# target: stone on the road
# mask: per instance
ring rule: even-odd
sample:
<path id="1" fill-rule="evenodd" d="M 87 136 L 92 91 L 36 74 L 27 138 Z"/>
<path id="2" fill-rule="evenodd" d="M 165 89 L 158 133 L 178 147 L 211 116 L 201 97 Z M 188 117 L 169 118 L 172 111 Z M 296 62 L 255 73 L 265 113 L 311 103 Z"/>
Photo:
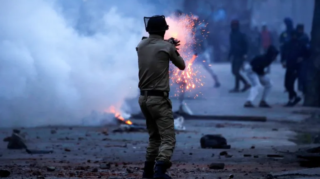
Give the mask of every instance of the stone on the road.
<path id="1" fill-rule="evenodd" d="M 220 135 L 206 135 L 202 137 L 201 136 L 200 142 L 201 148 L 228 148 L 227 141 L 225 138 Z"/>
<path id="2" fill-rule="evenodd" d="M 211 163 L 209 166 L 210 169 L 224 169 L 225 165 L 224 163 Z"/>
<path id="3" fill-rule="evenodd" d="M 51 166 L 49 166 L 48 168 L 47 166 L 47 171 L 51 172 L 54 171 L 55 171 L 55 167 Z"/>
<path id="4" fill-rule="evenodd" d="M 10 138 L 9 142 L 7 146 L 8 149 L 25 149 L 27 148 L 22 138 L 22 137 L 15 133 L 14 132 Z"/>
<path id="5" fill-rule="evenodd" d="M 9 177 L 11 173 L 9 172 L 11 171 L 5 170 L 0 169 L 0 177 Z"/>

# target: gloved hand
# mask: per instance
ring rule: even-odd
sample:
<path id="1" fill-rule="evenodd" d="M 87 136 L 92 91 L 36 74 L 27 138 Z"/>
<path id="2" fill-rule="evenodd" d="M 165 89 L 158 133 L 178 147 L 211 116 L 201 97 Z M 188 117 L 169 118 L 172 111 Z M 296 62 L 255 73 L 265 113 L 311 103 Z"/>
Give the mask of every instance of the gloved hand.
<path id="1" fill-rule="evenodd" d="M 179 40 L 172 37 L 167 40 L 167 41 L 176 46 L 176 47 L 180 45 L 180 41 Z M 177 49 L 178 51 L 178 48 Z"/>

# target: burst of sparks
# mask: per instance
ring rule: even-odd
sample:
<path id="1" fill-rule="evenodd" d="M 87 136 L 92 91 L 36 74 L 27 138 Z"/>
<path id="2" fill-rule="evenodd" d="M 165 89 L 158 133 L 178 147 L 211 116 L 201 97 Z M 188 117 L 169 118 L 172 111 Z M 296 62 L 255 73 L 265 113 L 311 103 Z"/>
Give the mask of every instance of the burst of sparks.
<path id="1" fill-rule="evenodd" d="M 174 96 L 179 96 L 179 93 L 190 91 L 196 88 L 204 85 L 201 79 L 204 77 L 199 72 L 193 64 L 197 57 L 194 52 L 193 47 L 201 44 L 197 44 L 197 40 L 195 36 L 195 26 L 204 23 L 198 21 L 197 17 L 190 15 L 185 15 L 178 17 L 167 17 L 166 19 L 170 29 L 166 33 L 165 38 L 167 39 L 171 37 L 175 38 L 180 40 L 179 52 L 182 57 L 185 61 L 186 67 L 184 71 L 180 71 L 179 69 L 175 68 L 171 68 L 171 73 L 170 77 L 172 82 L 170 86 L 174 85 L 172 83 L 178 84 L 179 86 Z M 205 34 L 205 30 L 202 30 L 202 34 Z M 198 93 L 195 97 L 199 97 Z"/>
<path id="2" fill-rule="evenodd" d="M 115 117 L 116 118 L 124 122 L 129 125 L 132 125 L 132 121 L 128 120 L 125 120 L 124 117 L 123 118 L 118 110 L 115 110 L 117 109 L 113 106 L 110 107 L 110 108 L 105 111 L 105 112 L 109 113 L 113 113 Z"/>

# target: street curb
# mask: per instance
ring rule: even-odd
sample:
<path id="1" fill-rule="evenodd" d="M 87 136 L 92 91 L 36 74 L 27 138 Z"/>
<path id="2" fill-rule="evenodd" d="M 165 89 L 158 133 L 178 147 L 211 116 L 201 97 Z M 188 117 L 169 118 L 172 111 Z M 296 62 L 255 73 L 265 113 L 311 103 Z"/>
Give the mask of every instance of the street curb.
<path id="1" fill-rule="evenodd" d="M 187 120 L 195 120 L 199 119 L 204 120 L 218 120 L 235 121 L 254 122 L 266 122 L 267 120 L 268 119 L 264 116 L 246 116 L 228 115 L 190 115 L 186 113 L 184 113 L 174 112 L 174 115 L 181 116 L 182 116 Z M 131 119 L 144 119 L 144 118 L 143 114 L 139 113 L 140 114 L 133 114 L 131 117 Z"/>

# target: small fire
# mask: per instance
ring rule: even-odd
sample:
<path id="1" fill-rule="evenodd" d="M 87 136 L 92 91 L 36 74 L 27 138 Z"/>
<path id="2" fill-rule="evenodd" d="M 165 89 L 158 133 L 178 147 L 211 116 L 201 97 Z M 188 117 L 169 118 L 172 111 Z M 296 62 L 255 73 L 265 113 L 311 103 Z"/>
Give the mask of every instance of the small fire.
<path id="1" fill-rule="evenodd" d="M 108 113 L 113 113 L 115 116 L 115 118 L 119 119 L 119 120 L 124 122 L 129 125 L 132 125 L 132 121 L 128 120 L 125 120 L 124 117 L 121 116 L 120 112 L 118 112 L 114 106 L 111 106 L 108 110 L 104 111 Z"/>
<path id="2" fill-rule="evenodd" d="M 167 17 L 166 19 L 170 29 L 166 33 L 165 39 L 172 37 L 176 38 L 176 39 L 180 40 L 179 52 L 185 61 L 186 65 L 186 68 L 183 72 L 176 68 L 171 68 L 171 74 L 170 78 L 173 83 L 179 84 L 179 88 L 177 89 L 177 93 L 188 91 L 203 86 L 202 77 L 198 72 L 199 72 L 193 64 L 197 57 L 194 52 L 193 47 L 197 44 L 197 40 L 195 36 L 195 25 L 203 24 L 203 22 L 199 22 L 197 17 L 190 15 L 185 15 L 178 17 Z M 173 95 L 178 97 L 178 94 Z M 204 29 L 202 33 L 204 35 Z"/>

